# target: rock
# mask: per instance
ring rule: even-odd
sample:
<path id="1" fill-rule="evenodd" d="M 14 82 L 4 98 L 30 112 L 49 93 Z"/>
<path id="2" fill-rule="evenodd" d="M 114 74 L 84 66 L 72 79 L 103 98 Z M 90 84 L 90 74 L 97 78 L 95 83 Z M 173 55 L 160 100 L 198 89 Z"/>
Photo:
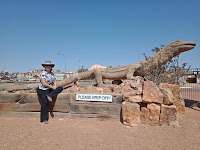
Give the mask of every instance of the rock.
<path id="1" fill-rule="evenodd" d="M 136 103 L 132 103 L 125 101 L 122 104 L 122 116 L 123 124 L 129 126 L 138 126 L 136 125 L 140 124 L 140 105 Z"/>
<path id="2" fill-rule="evenodd" d="M 160 124 L 159 123 L 160 111 L 160 105 L 158 104 L 150 103 L 152 104 L 147 104 L 147 107 L 143 106 L 141 106 L 140 118 L 142 123 L 144 124 L 153 125 L 151 126 L 156 125 Z"/>
<path id="3" fill-rule="evenodd" d="M 142 102 L 145 103 L 158 103 L 162 104 L 163 102 L 163 93 L 162 95 L 161 91 L 154 82 L 150 81 L 145 81 L 144 84 L 143 91 L 143 95 Z"/>
<path id="4" fill-rule="evenodd" d="M 113 92 L 116 93 L 122 93 L 122 86 L 116 86 L 113 88 Z"/>
<path id="5" fill-rule="evenodd" d="M 149 124 L 152 125 L 158 125 L 159 124 L 160 110 L 160 105 L 158 104 L 154 104 L 152 103 L 147 105 L 147 109 L 149 112 Z"/>
<path id="6" fill-rule="evenodd" d="M 123 96 L 123 100 L 133 103 L 139 102 L 143 102 L 142 101 L 141 95 L 135 95 L 131 93 L 124 93 Z"/>
<path id="7" fill-rule="evenodd" d="M 126 93 L 126 92 L 130 93 L 128 92 L 135 94 L 135 95 L 139 95 L 142 94 L 142 90 L 143 90 L 142 86 L 144 81 L 144 78 L 137 76 L 135 77 L 133 78 L 135 79 L 129 80 L 123 80 L 123 83 L 121 84 L 122 88 L 122 93 Z"/>
<path id="8" fill-rule="evenodd" d="M 106 93 L 104 94 L 108 93 L 112 93 L 111 90 L 112 92 L 111 88 L 103 88 L 103 93 Z"/>
<path id="9" fill-rule="evenodd" d="M 181 96 L 180 92 L 180 88 L 179 86 L 174 84 L 163 83 L 159 86 L 162 88 L 166 88 L 170 89 L 170 90 L 173 94 L 174 98 L 174 102 L 173 103 L 176 107 L 177 111 L 177 115 L 180 116 L 184 114 L 185 112 L 185 103 L 182 97 Z"/>
<path id="10" fill-rule="evenodd" d="M 174 105 L 167 106 L 167 105 L 162 104 L 161 107 L 160 123 L 161 125 L 165 124 L 170 125 L 176 125 L 176 126 L 178 125 L 177 114 L 176 106 Z"/>
<path id="11" fill-rule="evenodd" d="M 104 89 L 103 88 L 97 87 L 95 90 L 99 93 L 103 93 Z"/>
<path id="12" fill-rule="evenodd" d="M 164 97 L 163 98 L 163 104 L 168 105 L 173 104 L 175 99 L 173 94 L 170 89 L 166 88 L 160 88 L 161 92 L 162 92 Z"/>
<path id="13" fill-rule="evenodd" d="M 147 108 L 148 107 L 141 107 L 140 118 L 142 124 L 149 124 L 149 112 Z"/>
<path id="14" fill-rule="evenodd" d="M 131 80 L 135 82 L 131 82 L 131 85 L 130 86 L 135 90 L 135 94 L 139 95 L 142 94 L 143 88 L 144 78 L 139 76 L 135 76 L 134 79 Z"/>

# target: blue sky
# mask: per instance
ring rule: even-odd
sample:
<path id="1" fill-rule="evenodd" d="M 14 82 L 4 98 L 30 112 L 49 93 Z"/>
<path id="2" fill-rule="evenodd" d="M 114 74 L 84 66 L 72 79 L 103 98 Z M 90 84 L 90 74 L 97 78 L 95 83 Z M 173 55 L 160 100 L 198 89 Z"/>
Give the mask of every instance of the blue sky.
<path id="1" fill-rule="evenodd" d="M 164 1 L 158 0 L 71 0 L 0 0 L 0 68 L 6 68 L 8 72 L 27 72 L 31 69 L 42 69 L 41 64 L 49 60 L 56 64 L 55 69 L 65 70 L 64 57 L 56 53 L 63 53 L 66 57 L 67 67 L 67 71 L 73 71 L 77 70 L 80 62 L 80 66 L 88 68 L 95 64 L 106 66 L 110 65 L 114 66 L 131 64 L 144 60 L 143 52 L 150 56 L 154 54 L 151 49 L 162 44 L 166 45 L 175 40 L 193 41 L 197 43 L 196 48 L 180 55 L 180 64 L 185 62 L 194 67 L 200 67 L 200 7 L 200 0 L 168 0 Z"/>

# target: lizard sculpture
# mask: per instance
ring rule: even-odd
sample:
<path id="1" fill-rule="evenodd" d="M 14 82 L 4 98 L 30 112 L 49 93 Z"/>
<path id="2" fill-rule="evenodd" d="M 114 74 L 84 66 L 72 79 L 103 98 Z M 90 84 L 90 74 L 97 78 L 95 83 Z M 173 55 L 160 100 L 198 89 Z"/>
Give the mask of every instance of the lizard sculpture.
<path id="1" fill-rule="evenodd" d="M 70 77 L 63 80 L 59 83 L 60 86 L 64 86 L 77 81 L 78 80 L 91 79 L 95 78 L 97 83 L 98 87 L 102 87 L 103 83 L 102 79 L 120 80 L 123 79 L 132 79 L 134 75 L 135 76 L 144 76 L 148 74 L 150 70 L 161 66 L 169 61 L 174 57 L 179 55 L 181 53 L 190 50 L 194 48 L 196 44 L 195 42 L 190 42 L 177 40 L 171 43 L 165 47 L 160 51 L 148 59 L 134 64 L 123 66 L 116 67 L 104 69 L 96 69 L 92 71 L 86 71 Z"/>
<path id="2" fill-rule="evenodd" d="M 150 71 L 150 69 L 156 69 L 157 67 L 161 67 L 161 66 L 169 61 L 174 57 L 178 56 L 180 53 L 191 50 L 192 49 L 196 46 L 196 43 L 194 42 L 182 41 L 178 40 L 169 44 L 161 50 L 151 57 L 146 60 L 133 64 L 129 65 L 116 67 L 103 69 L 96 69 L 91 71 L 87 71 L 76 74 L 73 75 L 63 80 L 58 82 L 57 85 L 63 87 L 79 80 L 92 79 L 96 78 L 97 86 L 99 87 L 103 87 L 103 79 L 119 80 L 124 79 L 133 79 L 135 75 L 136 76 L 143 76 L 147 75 Z M 12 87 L 7 91 L 14 91 L 24 89 L 26 89 L 26 86 L 22 87 Z M 37 86 L 35 85 L 33 86 L 29 85 L 29 89 L 35 87 Z"/>

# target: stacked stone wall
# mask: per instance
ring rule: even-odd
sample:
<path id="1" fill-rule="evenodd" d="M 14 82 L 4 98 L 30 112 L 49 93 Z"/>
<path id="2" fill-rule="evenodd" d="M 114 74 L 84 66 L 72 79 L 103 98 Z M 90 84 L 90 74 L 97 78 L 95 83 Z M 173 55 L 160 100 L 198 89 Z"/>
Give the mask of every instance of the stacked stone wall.
<path id="1" fill-rule="evenodd" d="M 123 98 L 124 102 L 122 104 L 122 112 L 123 124 L 130 126 L 137 126 L 138 124 L 159 125 L 167 124 L 168 125 L 173 125 L 177 126 L 178 124 L 178 117 L 184 114 L 185 110 L 185 105 L 183 100 L 181 96 L 180 95 L 180 88 L 178 85 L 163 83 L 158 86 L 154 83 L 151 81 L 144 81 L 144 79 L 140 77 L 135 77 L 135 79 L 133 80 L 127 80 L 123 83 L 127 85 L 124 87 Z"/>

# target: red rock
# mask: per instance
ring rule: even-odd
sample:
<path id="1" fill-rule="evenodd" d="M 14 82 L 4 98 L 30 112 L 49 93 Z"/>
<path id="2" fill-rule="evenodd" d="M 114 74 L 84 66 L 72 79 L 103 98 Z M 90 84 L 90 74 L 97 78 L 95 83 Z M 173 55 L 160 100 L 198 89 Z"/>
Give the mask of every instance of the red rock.
<path id="1" fill-rule="evenodd" d="M 141 95 L 135 95 L 131 93 L 123 93 L 123 100 L 133 103 L 138 102 L 142 102 L 142 100 Z"/>
<path id="2" fill-rule="evenodd" d="M 142 94 L 142 86 L 144 81 L 145 80 L 141 77 L 136 76 L 135 79 L 131 80 L 123 80 L 123 83 L 121 84 L 122 88 L 122 93 L 127 93 L 127 92 L 129 93 L 130 92 L 136 95 L 138 95 Z"/>
<path id="3" fill-rule="evenodd" d="M 185 112 L 185 103 L 182 97 L 181 98 L 180 89 L 179 85 L 164 83 L 163 83 L 159 86 L 162 88 L 166 88 L 170 89 L 170 90 L 173 94 L 174 98 L 174 102 L 173 103 L 176 107 L 177 111 L 177 115 L 180 116 L 184 114 Z"/>
<path id="4" fill-rule="evenodd" d="M 122 93 L 122 87 L 120 86 L 116 86 L 113 88 L 113 92 L 116 93 Z"/>
<path id="5" fill-rule="evenodd" d="M 167 105 L 162 104 L 161 107 L 160 123 L 162 126 L 162 124 L 173 125 L 178 125 L 177 114 L 176 106 L 174 105 L 167 106 Z"/>
<path id="6" fill-rule="evenodd" d="M 122 104 L 122 114 L 123 124 L 129 126 L 138 126 L 136 125 L 140 124 L 140 105 L 136 103 L 132 103 L 124 101 Z"/>
<path id="7" fill-rule="evenodd" d="M 152 125 L 158 125 L 159 124 L 160 110 L 160 105 L 158 104 L 154 104 L 152 103 L 147 105 L 147 109 L 149 112 L 149 124 Z"/>
<path id="8" fill-rule="evenodd" d="M 155 103 L 159 103 L 162 104 L 163 102 L 163 94 L 162 94 L 160 89 L 158 88 L 156 84 L 151 81 L 145 81 L 144 84 L 143 91 L 143 95 L 142 102 L 147 103 L 153 103 L 151 102 Z"/>
<path id="9" fill-rule="evenodd" d="M 150 103 L 152 104 L 147 104 L 147 107 L 142 106 L 141 109 L 140 115 L 141 123 L 149 125 L 157 125 L 159 124 L 160 110 L 160 105 L 158 104 Z"/>
<path id="10" fill-rule="evenodd" d="M 168 105 L 173 104 L 175 99 L 173 94 L 170 89 L 166 88 L 160 88 L 161 92 L 162 92 L 164 97 L 163 98 L 163 104 Z"/>
<path id="11" fill-rule="evenodd" d="M 140 118 L 142 124 L 149 124 L 149 110 L 145 107 L 141 107 Z"/>

